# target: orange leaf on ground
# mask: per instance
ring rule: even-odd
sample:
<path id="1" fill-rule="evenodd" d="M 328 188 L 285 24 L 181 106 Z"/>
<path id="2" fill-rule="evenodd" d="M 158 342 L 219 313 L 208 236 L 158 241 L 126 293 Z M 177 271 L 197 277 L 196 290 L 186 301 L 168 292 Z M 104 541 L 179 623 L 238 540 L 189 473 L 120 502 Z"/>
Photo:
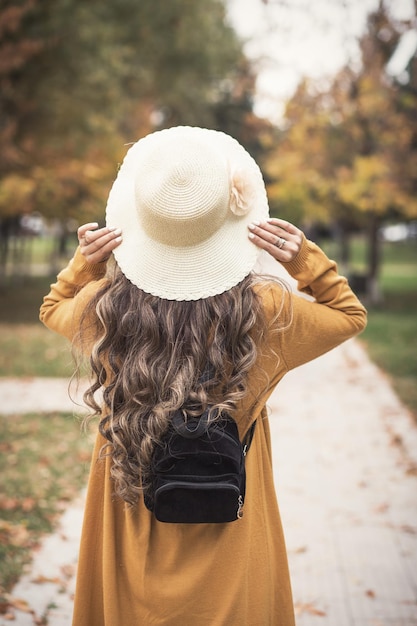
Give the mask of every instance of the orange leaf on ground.
<path id="1" fill-rule="evenodd" d="M 9 605 L 14 608 L 20 611 L 28 613 L 31 613 L 32 611 L 27 601 L 20 598 L 9 597 Z"/>
<path id="2" fill-rule="evenodd" d="M 297 616 L 306 613 L 311 615 L 322 616 L 326 616 L 326 612 L 318 608 L 312 603 L 296 603 L 294 606 L 295 615 Z"/>
<path id="3" fill-rule="evenodd" d="M 60 584 L 61 582 L 60 578 L 58 577 L 47 577 L 42 575 L 38 575 L 37 577 L 32 579 L 31 582 L 35 584 L 40 584 L 49 583 Z"/>

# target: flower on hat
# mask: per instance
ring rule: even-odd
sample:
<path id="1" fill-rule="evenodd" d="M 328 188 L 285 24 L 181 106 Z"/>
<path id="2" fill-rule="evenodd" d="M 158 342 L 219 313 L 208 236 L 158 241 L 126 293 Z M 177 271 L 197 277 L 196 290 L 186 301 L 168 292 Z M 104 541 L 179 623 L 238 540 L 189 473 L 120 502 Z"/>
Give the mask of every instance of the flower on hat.
<path id="1" fill-rule="evenodd" d="M 234 167 L 231 173 L 231 187 L 230 208 L 233 213 L 238 216 L 242 216 L 248 213 L 253 206 L 256 195 L 256 187 L 252 182 L 251 177 L 247 170 L 240 167 Z"/>

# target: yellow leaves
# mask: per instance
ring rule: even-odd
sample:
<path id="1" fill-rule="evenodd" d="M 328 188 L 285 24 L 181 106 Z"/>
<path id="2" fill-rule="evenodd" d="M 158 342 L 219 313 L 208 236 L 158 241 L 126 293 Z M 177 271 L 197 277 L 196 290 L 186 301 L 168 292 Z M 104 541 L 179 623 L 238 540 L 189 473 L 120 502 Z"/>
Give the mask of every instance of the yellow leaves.
<path id="1" fill-rule="evenodd" d="M 316 220 L 326 220 L 325 198 L 333 181 L 324 176 L 314 160 L 307 161 L 302 151 L 292 149 L 286 142 L 281 150 L 276 152 L 267 165 L 268 178 L 274 180 L 266 186 L 272 212 L 292 221 L 302 222 L 306 215 L 314 215 Z"/>
<path id="2" fill-rule="evenodd" d="M 361 115 L 371 119 L 376 115 L 379 119 L 383 119 L 387 115 L 392 114 L 392 100 L 390 90 L 381 84 L 381 82 L 376 77 L 365 76 L 358 81 L 358 108 Z"/>
<path id="3" fill-rule="evenodd" d="M 370 182 L 380 180 L 386 177 L 388 173 L 387 165 L 380 155 L 371 155 L 366 157 L 358 156 L 355 160 L 355 171 L 357 179 L 364 179 Z"/>
<path id="4" fill-rule="evenodd" d="M 379 154 L 372 154 L 368 156 L 356 156 L 353 162 L 353 168 L 341 168 L 337 171 L 338 191 L 343 202 L 365 212 L 370 211 L 381 214 L 393 207 L 402 208 L 403 197 L 396 181 L 392 179 L 389 166 L 385 157 Z"/>
<path id="5" fill-rule="evenodd" d="M 283 206 L 296 203 L 305 221 L 314 220 L 330 221 L 336 216 L 352 223 L 363 224 L 362 213 L 390 214 L 393 210 L 409 218 L 417 216 L 416 178 L 417 166 L 417 151 L 414 140 L 417 130 L 415 111 L 417 98 L 387 82 L 384 76 L 382 60 L 371 46 L 364 55 L 362 68 L 356 70 L 351 67 L 343 68 L 331 82 L 320 91 L 304 81 L 286 107 L 286 124 L 282 129 L 278 146 L 269 152 L 267 170 L 271 182 L 269 188 L 272 193 L 272 205 Z"/>
<path id="6" fill-rule="evenodd" d="M 10 216 L 27 212 L 33 209 L 33 194 L 35 186 L 34 181 L 30 178 L 16 174 L 10 174 L 0 180 L 0 214 L 6 216 Z"/>
<path id="7" fill-rule="evenodd" d="M 101 210 L 108 190 L 108 185 L 111 178 L 107 161 L 103 157 L 97 158 L 93 154 L 90 159 L 87 153 L 82 159 L 69 158 L 58 160 L 51 166 L 33 168 L 32 176 L 36 189 L 36 202 L 39 209 L 45 217 L 77 218 L 77 221 L 82 221 L 81 216 L 82 211 L 88 213 L 86 217 L 90 219 Z"/>

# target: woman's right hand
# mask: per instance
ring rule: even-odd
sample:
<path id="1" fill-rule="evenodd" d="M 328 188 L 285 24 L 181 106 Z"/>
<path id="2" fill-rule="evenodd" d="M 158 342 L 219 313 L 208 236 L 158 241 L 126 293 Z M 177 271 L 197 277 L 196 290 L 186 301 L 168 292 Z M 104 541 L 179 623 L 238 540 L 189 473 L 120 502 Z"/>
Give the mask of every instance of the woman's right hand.
<path id="1" fill-rule="evenodd" d="M 112 252 L 122 242 L 121 229 L 105 227 L 99 229 L 97 223 L 88 223 L 79 227 L 77 232 L 80 250 L 82 254 L 89 263 L 94 264 L 104 262 L 108 260 Z"/>

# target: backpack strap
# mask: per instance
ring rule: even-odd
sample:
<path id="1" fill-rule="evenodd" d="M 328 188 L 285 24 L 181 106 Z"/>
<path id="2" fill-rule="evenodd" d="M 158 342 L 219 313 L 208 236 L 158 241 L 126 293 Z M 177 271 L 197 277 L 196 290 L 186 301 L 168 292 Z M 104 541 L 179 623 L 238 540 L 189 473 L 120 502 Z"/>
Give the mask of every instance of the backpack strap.
<path id="1" fill-rule="evenodd" d="M 208 422 L 207 416 L 209 411 L 207 409 L 199 418 L 191 420 L 193 421 L 192 427 L 190 423 L 184 419 L 184 411 L 179 408 L 172 417 L 172 425 L 177 433 L 186 438 L 193 439 L 200 437 L 206 430 Z M 254 434 L 256 425 L 256 419 L 246 433 L 242 441 L 243 454 L 245 457 L 250 448 Z M 207 362 L 198 382 L 202 384 L 208 382 L 213 377 L 214 369 L 213 365 L 209 362 Z"/>
<path id="2" fill-rule="evenodd" d="M 199 418 L 186 421 L 184 418 L 184 412 L 180 409 L 173 414 L 171 421 L 173 427 L 178 434 L 188 439 L 195 439 L 203 435 L 206 430 L 208 422 L 207 417 L 208 410 L 199 417 Z"/>
<path id="3" fill-rule="evenodd" d="M 186 421 L 184 418 L 184 413 L 182 410 L 178 410 L 172 415 L 171 422 L 174 429 L 178 434 L 188 439 L 195 439 L 203 435 L 206 430 L 208 422 L 207 416 L 208 410 L 205 411 L 199 418 Z M 256 424 L 256 419 L 246 433 L 242 441 L 243 454 L 245 457 L 251 445 L 255 430 Z"/>
<path id="4" fill-rule="evenodd" d="M 250 448 L 253 438 L 256 426 L 257 420 L 255 420 L 251 425 L 243 439 L 242 443 L 244 456 L 246 456 Z"/>

